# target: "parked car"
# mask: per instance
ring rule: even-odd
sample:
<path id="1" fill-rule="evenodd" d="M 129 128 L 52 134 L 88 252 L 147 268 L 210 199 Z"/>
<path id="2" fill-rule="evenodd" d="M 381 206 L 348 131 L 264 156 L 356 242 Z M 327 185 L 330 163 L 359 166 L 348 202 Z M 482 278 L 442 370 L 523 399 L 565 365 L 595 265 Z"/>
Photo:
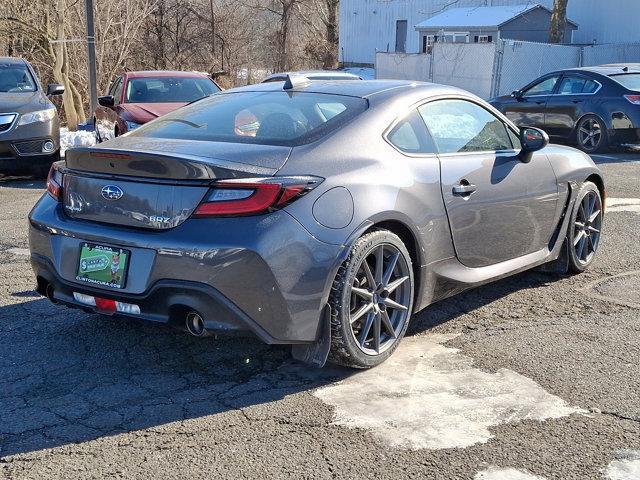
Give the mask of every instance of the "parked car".
<path id="1" fill-rule="evenodd" d="M 503 96 L 492 100 L 491 104 L 502 112 L 515 123 L 520 126 L 528 125 L 544 129 L 552 140 L 575 144 L 585 152 L 592 153 L 605 151 L 608 147 L 629 146 L 637 146 L 640 142 L 640 68 L 624 65 L 567 69 L 546 74 L 508 96 Z"/>
<path id="2" fill-rule="evenodd" d="M 122 135 L 154 119 L 189 103 L 220 91 L 220 87 L 206 73 L 194 72 L 166 71 L 140 71 L 138 72 L 127 72 L 117 76 L 110 86 L 107 95 L 98 98 L 99 105 L 96 109 L 94 121 L 96 140 L 100 142 Z"/>
<path id="3" fill-rule="evenodd" d="M 519 129 L 487 103 L 469 93 L 450 87 L 407 81 L 299 82 L 259 84 L 219 93 L 185 107 L 101 146 L 69 150 L 66 165 L 55 164 L 45 194 L 30 213 L 30 248 L 39 292 L 57 303 L 98 312 L 184 325 L 195 336 L 211 330 L 249 330 L 269 344 L 293 344 L 293 356 L 321 366 L 326 360 L 365 369 L 381 363 L 392 354 L 405 333 L 411 314 L 444 297 L 543 264 L 558 271 L 583 272 L 595 260 L 602 228 L 604 188 L 601 172 L 588 155 L 565 146 L 547 146 L 548 138 L 539 128 Z M 237 118 L 251 112 L 259 126 L 254 137 L 236 130 Z"/>
<path id="4" fill-rule="evenodd" d="M 56 106 L 49 100 L 49 96 L 62 94 L 65 90 L 61 85 L 51 84 L 44 91 L 33 68 L 26 60 L 20 58 L 0 57 L 0 173 L 24 174 L 29 173 L 45 177 L 53 162 L 59 160 L 60 140 L 59 121 Z"/>
<path id="5" fill-rule="evenodd" d="M 348 72 L 337 70 L 309 70 L 307 71 L 285 72 L 275 73 L 268 76 L 261 82 L 264 83 L 284 81 L 290 76 L 297 75 L 305 77 L 309 80 L 316 81 L 343 80 L 363 80 L 360 76 Z"/>

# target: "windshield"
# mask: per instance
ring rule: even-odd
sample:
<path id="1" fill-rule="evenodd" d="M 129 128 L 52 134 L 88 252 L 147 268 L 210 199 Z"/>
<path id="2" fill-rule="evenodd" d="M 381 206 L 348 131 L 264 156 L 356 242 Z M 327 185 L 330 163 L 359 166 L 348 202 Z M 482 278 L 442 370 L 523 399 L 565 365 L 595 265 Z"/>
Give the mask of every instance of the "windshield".
<path id="1" fill-rule="evenodd" d="M 213 81 L 204 77 L 142 77 L 138 78 L 132 78 L 128 81 L 126 91 L 126 101 L 129 103 L 188 103 L 199 99 L 217 92 L 220 90 Z"/>
<path id="2" fill-rule="evenodd" d="M 0 64 L 0 92 L 32 92 L 36 91 L 36 84 L 26 65 L 14 64 Z"/>
<path id="3" fill-rule="evenodd" d="M 151 122 L 131 133 L 132 136 L 179 139 L 289 146 L 294 146 L 317 140 L 353 118 L 365 110 L 369 104 L 365 99 L 354 97 L 327 94 L 300 92 L 272 91 L 268 92 L 235 92 L 218 94 L 180 109 Z"/>
<path id="4" fill-rule="evenodd" d="M 640 91 L 640 73 L 635 73 L 633 74 L 621 74 L 611 75 L 610 77 L 622 85 L 629 90 Z"/>

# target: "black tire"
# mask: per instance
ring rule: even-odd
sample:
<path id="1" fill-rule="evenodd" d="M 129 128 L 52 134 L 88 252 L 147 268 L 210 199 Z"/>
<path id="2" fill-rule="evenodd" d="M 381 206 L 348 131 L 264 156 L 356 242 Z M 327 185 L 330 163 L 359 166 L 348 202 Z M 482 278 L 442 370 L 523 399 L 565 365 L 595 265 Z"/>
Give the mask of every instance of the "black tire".
<path id="1" fill-rule="evenodd" d="M 603 220 L 602 198 L 596 185 L 591 182 L 584 182 L 577 195 L 576 202 L 572 211 L 567 233 L 568 255 L 568 268 L 570 273 L 583 273 L 595 259 L 599 244 Z"/>
<path id="2" fill-rule="evenodd" d="M 331 347 L 329 355 L 329 362 L 353 368 L 371 368 L 385 361 L 395 350 L 406 332 L 413 308 L 414 280 L 411 258 L 404 244 L 398 236 L 387 230 L 376 230 L 364 235 L 355 242 L 347 259 L 341 266 L 334 281 L 329 300 L 331 311 Z M 363 320 L 352 321 L 370 302 L 371 308 Z M 364 300 L 354 289 L 371 294 L 371 299 Z M 377 268 L 377 260 L 379 251 L 382 257 L 380 275 Z M 363 262 L 367 262 L 368 275 L 364 273 L 365 267 Z M 374 268 L 371 269 L 370 257 L 374 260 Z M 370 286 L 369 277 L 376 286 Z M 371 340 L 367 342 L 369 332 L 371 332 Z M 368 323 L 369 330 L 363 333 Z M 361 339 L 356 338 L 356 329 Z M 393 268 L 387 274 L 393 261 Z"/>
<path id="3" fill-rule="evenodd" d="M 576 127 L 576 143 L 581 150 L 587 153 L 598 153 L 605 152 L 609 147 L 609 139 L 606 124 L 597 115 L 585 115 L 578 123 Z"/>

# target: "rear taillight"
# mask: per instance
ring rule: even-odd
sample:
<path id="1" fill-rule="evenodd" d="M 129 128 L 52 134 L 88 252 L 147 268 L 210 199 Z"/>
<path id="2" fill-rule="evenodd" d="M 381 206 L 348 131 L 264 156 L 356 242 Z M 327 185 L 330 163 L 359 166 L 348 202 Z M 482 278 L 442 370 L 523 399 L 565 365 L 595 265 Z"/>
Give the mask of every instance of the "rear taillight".
<path id="1" fill-rule="evenodd" d="M 304 195 L 317 186 L 323 180 L 319 177 L 296 176 L 294 177 L 273 177 L 253 179 L 227 180 L 216 182 L 201 204 L 197 208 L 193 215 L 197 217 L 250 215 L 264 213 L 281 208 Z"/>
<path id="2" fill-rule="evenodd" d="M 625 98 L 631 103 L 635 105 L 640 105 L 640 95 L 624 95 Z"/>
<path id="3" fill-rule="evenodd" d="M 62 179 L 63 175 L 58 169 L 58 165 L 55 163 L 53 163 L 50 169 L 47 180 L 47 191 L 55 200 L 60 201 L 62 194 Z"/>

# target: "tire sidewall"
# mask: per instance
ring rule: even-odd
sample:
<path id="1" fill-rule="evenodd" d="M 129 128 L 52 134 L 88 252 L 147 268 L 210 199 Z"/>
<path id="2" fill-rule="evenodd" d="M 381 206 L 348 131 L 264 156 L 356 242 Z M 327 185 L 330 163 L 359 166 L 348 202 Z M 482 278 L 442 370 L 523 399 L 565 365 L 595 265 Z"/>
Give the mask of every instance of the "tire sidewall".
<path id="1" fill-rule="evenodd" d="M 358 241 L 354 244 L 340 294 L 340 303 L 342 307 L 338 313 L 342 337 L 349 354 L 355 361 L 360 368 L 367 368 L 375 366 L 383 362 L 392 355 L 404 336 L 409 324 L 413 310 L 413 301 L 415 292 L 414 277 L 410 255 L 404 244 L 399 237 L 388 231 L 380 230 L 360 238 L 367 241 Z M 351 292 L 351 286 L 362 261 L 380 244 L 391 244 L 399 250 L 408 266 L 410 286 L 410 300 L 407 319 L 394 344 L 378 355 L 370 355 L 362 351 L 356 341 L 351 330 L 349 311 Z"/>
<path id="2" fill-rule="evenodd" d="M 579 207 L 587 192 L 594 192 L 600 200 L 601 208 L 603 208 L 601 195 L 599 190 L 595 184 L 591 182 L 584 182 L 580 188 L 576 197 L 576 200 L 570 217 L 569 230 L 567 235 L 568 245 L 569 268 L 571 272 L 576 273 L 584 272 L 593 262 L 597 256 L 600 240 L 598 242 L 598 246 L 592 258 L 588 263 L 584 264 L 578 260 L 573 244 L 575 225 Z M 604 225 L 604 214 L 602 220 L 602 225 Z"/>

